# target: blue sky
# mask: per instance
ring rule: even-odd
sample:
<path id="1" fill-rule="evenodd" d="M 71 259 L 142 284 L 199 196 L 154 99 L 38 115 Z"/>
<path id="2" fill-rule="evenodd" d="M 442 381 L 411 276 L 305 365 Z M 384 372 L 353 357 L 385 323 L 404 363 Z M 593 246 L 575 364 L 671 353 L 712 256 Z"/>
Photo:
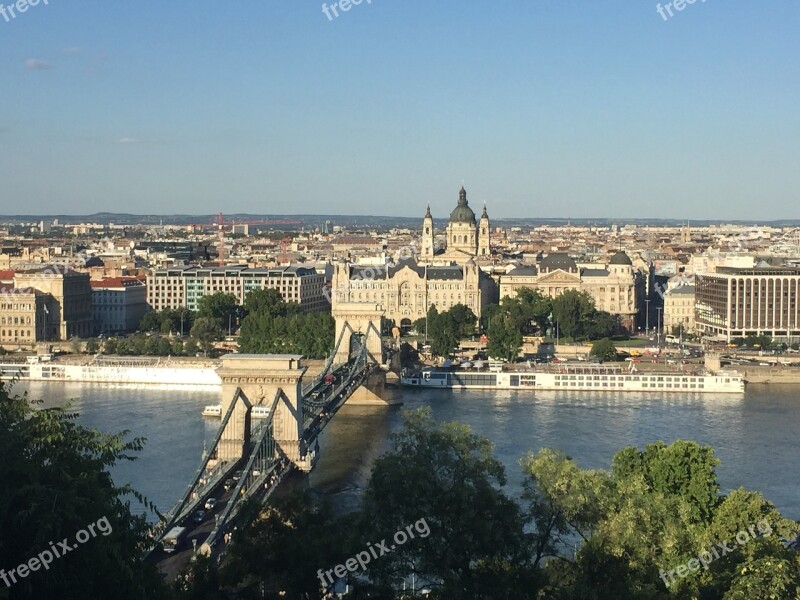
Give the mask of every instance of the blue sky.
<path id="1" fill-rule="evenodd" d="M 428 202 L 438 218 L 451 211 L 463 180 L 475 208 L 486 202 L 494 217 L 562 217 L 763 219 L 800 218 L 800 36 L 796 34 L 800 5 L 792 1 L 699 0 L 664 22 L 651 0 L 511 1 L 498 4 L 411 0 L 371 0 L 329 22 L 316 0 L 124 2 L 117 0 L 49 0 L 6 22 L 0 16 L 0 213 L 87 213 L 102 211 L 157 214 L 222 212 L 422 215 Z"/>

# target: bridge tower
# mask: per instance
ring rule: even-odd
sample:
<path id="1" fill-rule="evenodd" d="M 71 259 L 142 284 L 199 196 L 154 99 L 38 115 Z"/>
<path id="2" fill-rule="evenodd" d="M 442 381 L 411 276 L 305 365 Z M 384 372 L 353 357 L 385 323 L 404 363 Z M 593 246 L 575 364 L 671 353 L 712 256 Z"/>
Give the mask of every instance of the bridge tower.
<path id="1" fill-rule="evenodd" d="M 253 355 L 231 354 L 222 357 L 222 367 L 217 371 L 222 381 L 221 403 L 222 415 L 226 415 L 230 405 L 237 400 L 237 389 L 242 395 L 222 435 L 218 448 L 218 459 L 223 460 L 235 460 L 247 454 L 251 431 L 250 406 L 275 406 L 273 424 L 275 440 L 283 454 L 301 469 L 305 468 L 305 449 L 301 447 L 304 423 L 301 386 L 301 379 L 306 370 L 302 363 L 302 356 L 292 355 Z"/>
<path id="2" fill-rule="evenodd" d="M 338 345 L 334 361 L 338 364 L 347 362 L 350 356 L 359 348 L 361 343 L 366 339 L 367 351 L 372 360 L 379 365 L 384 365 L 386 359 L 381 334 L 381 321 L 385 312 L 381 304 L 367 303 L 336 303 L 332 310 L 336 325 L 336 338 Z M 393 403 L 386 391 L 386 372 L 378 369 L 350 397 L 347 403 L 351 405 L 384 405 Z"/>
<path id="3" fill-rule="evenodd" d="M 368 346 L 367 351 L 377 364 L 384 364 L 383 348 L 381 338 L 381 320 L 384 314 L 384 309 L 380 304 L 360 303 L 337 303 L 332 312 L 336 325 L 336 341 L 341 339 L 335 359 L 335 363 L 343 363 L 347 362 L 351 353 L 356 350 L 360 343 L 360 339 L 366 336 Z"/>

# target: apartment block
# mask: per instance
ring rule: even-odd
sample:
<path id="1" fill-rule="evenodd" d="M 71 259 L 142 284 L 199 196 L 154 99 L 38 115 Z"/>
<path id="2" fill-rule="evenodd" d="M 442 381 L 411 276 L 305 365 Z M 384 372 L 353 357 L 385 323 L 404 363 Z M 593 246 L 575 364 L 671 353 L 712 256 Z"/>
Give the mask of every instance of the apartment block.
<path id="1" fill-rule="evenodd" d="M 696 328 L 706 335 L 728 339 L 765 334 L 777 339 L 795 340 L 800 338 L 800 269 L 791 267 L 777 267 L 761 264 L 749 270 L 729 267 L 718 267 L 716 273 L 697 275 L 695 310 Z"/>
<path id="2" fill-rule="evenodd" d="M 114 277 L 91 282 L 93 319 L 96 333 L 105 334 L 115 334 L 135 332 L 143 316 L 149 309 L 147 302 L 146 285 L 142 280 L 132 277 Z"/>
<path id="3" fill-rule="evenodd" d="M 184 307 L 196 311 L 201 297 L 221 292 L 233 294 L 241 304 L 249 292 L 258 289 L 274 289 L 280 292 L 285 301 L 297 303 L 308 312 L 323 310 L 329 307 L 325 294 L 325 275 L 317 273 L 316 269 L 301 267 L 253 268 L 236 265 L 221 267 L 207 267 L 193 266 L 156 269 L 147 278 L 147 302 L 153 310 Z"/>

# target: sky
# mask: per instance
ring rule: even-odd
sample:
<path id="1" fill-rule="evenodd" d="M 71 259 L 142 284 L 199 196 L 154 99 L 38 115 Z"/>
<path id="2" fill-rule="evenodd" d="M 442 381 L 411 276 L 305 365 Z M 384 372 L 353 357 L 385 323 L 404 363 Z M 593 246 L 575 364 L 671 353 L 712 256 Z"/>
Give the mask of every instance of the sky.
<path id="1" fill-rule="evenodd" d="M 800 218 L 800 4 L 791 0 L 697 0 L 661 17 L 653 0 L 511 0 L 496 4 L 442 0 L 365 0 L 328 18 L 317 0 L 164 1 L 43 0 L 10 18 L 0 13 L 0 214 L 89 214 L 102 211 L 142 214 L 223 213 L 422 216 L 428 203 L 435 217 L 445 217 L 455 205 L 462 182 L 476 211 L 486 202 L 491 217 L 646 218 L 760 220 Z"/>

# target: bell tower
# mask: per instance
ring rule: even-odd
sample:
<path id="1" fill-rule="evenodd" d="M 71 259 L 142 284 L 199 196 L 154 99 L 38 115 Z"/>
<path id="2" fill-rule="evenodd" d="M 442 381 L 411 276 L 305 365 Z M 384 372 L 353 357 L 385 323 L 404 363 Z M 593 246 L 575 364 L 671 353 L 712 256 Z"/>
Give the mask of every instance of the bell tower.
<path id="1" fill-rule="evenodd" d="M 430 207 L 428 206 L 423 222 L 420 257 L 424 260 L 432 259 L 434 255 L 434 230 L 433 219 L 430 211 Z"/>
<path id="2" fill-rule="evenodd" d="M 490 223 L 486 205 L 484 204 L 483 212 L 479 223 L 478 238 L 478 257 L 483 257 L 487 258 L 491 256 L 490 241 Z"/>

